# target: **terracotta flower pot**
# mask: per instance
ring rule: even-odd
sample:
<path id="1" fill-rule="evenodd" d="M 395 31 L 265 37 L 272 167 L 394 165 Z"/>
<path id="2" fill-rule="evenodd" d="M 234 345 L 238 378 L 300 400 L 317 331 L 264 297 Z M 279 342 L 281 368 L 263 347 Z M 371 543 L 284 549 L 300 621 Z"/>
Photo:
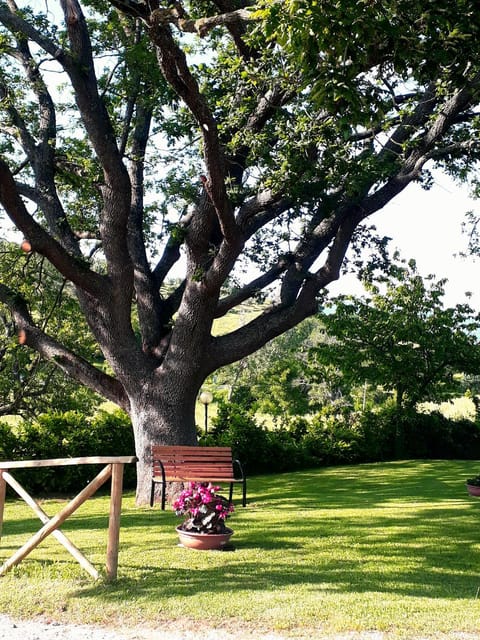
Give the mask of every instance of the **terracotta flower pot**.
<path id="1" fill-rule="evenodd" d="M 473 496 L 480 497 L 480 486 L 474 485 L 470 485 L 467 483 L 466 485 L 468 493 Z"/>
<path id="2" fill-rule="evenodd" d="M 227 528 L 226 533 L 216 534 L 209 534 L 187 531 L 183 531 L 180 526 L 175 528 L 179 536 L 180 543 L 185 547 L 200 550 L 217 550 L 221 549 L 226 545 L 233 534 L 233 530 Z"/>

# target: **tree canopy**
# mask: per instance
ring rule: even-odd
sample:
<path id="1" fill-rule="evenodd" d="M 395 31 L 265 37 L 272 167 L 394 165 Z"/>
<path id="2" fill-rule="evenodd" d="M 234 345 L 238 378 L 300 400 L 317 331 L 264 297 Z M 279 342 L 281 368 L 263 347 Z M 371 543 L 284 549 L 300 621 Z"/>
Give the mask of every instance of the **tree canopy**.
<path id="1" fill-rule="evenodd" d="M 318 394 L 312 391 L 313 384 L 308 372 L 310 368 L 307 361 L 309 347 L 316 343 L 323 329 L 318 320 L 311 318 L 272 341 L 260 350 L 248 357 L 214 374 L 215 383 L 221 387 L 226 385 L 230 391 L 230 400 L 260 413 L 268 414 L 281 423 L 290 417 L 309 413 L 318 403 Z"/>
<path id="2" fill-rule="evenodd" d="M 466 181 L 478 161 L 480 16 L 474 1 L 333 2 L 296 0 L 176 0 L 163 5 L 156 0 L 64 0 L 32 3 L 0 0 L 0 205 L 25 238 L 24 248 L 46 258 L 73 287 L 82 311 L 108 365 L 108 371 L 85 359 L 37 323 L 29 310 L 28 297 L 4 280 L 0 300 L 9 308 L 23 343 L 79 382 L 115 402 L 131 415 L 145 496 L 151 442 L 195 442 L 194 401 L 204 379 L 215 370 L 249 354 L 316 312 L 322 289 L 339 276 L 348 248 L 377 242 L 372 259 L 378 261 L 384 241 L 374 239 L 365 221 L 415 180 L 429 185 L 429 169 L 437 166 Z M 226 335 L 214 336 L 211 329 L 215 319 L 270 288 L 275 292 L 274 300 L 258 317 Z M 180 274 L 180 285 L 168 293 L 163 286 L 167 277 Z"/>

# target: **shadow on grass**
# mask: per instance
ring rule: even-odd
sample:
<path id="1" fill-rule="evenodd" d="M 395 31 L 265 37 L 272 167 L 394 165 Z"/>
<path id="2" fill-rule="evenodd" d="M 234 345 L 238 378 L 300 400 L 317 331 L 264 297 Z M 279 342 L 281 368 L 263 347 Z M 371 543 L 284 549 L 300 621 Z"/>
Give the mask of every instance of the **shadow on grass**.
<path id="1" fill-rule="evenodd" d="M 399 462 L 366 464 L 348 467 L 336 467 L 263 477 L 258 491 L 254 497 L 259 501 L 274 504 L 276 509 L 289 508 L 294 504 L 296 508 L 337 508 L 354 507 L 360 505 L 381 505 L 390 500 L 415 500 L 420 501 L 447 500 L 461 492 L 465 493 L 466 468 L 472 473 L 480 473 L 480 464 L 474 461 L 403 461 Z"/>
<path id="2" fill-rule="evenodd" d="M 120 573 L 129 575 L 112 584 L 94 585 L 76 592 L 78 598 L 95 595 L 108 601 L 122 601 L 126 592 L 135 594 L 135 598 L 159 601 L 171 597 L 188 597 L 195 593 L 222 594 L 235 591 L 248 593 L 301 587 L 325 593 L 378 592 L 420 597 L 453 599 L 474 597 L 479 584 L 478 569 L 480 558 L 480 502 L 467 496 L 465 488 L 465 469 L 474 469 L 476 463 L 450 462 L 405 462 L 318 470 L 251 479 L 249 486 L 250 505 L 246 509 L 238 508 L 231 525 L 235 530 L 235 553 L 217 553 L 211 562 L 204 562 L 195 551 L 178 550 L 171 556 L 175 539 L 166 531 L 176 523 L 170 512 L 129 510 L 122 518 L 122 529 L 140 532 L 134 539 L 127 537 L 122 543 L 126 560 Z M 146 554 L 132 562 L 135 547 Z"/>
<path id="3" fill-rule="evenodd" d="M 197 552 L 178 548 L 174 528 L 178 522 L 171 510 L 135 508 L 132 495 L 126 496 L 121 522 L 120 579 L 114 583 L 86 584 L 71 595 L 76 598 L 96 597 L 107 602 L 121 603 L 127 594 L 137 600 L 161 601 L 171 597 L 189 597 L 193 594 L 223 595 L 227 592 L 253 593 L 300 588 L 326 594 L 376 592 L 422 597 L 454 599 L 474 597 L 479 584 L 478 569 L 480 558 L 480 500 L 468 496 L 465 489 L 465 478 L 478 472 L 476 462 L 440 461 L 415 461 L 330 468 L 249 479 L 248 508 L 238 507 L 230 525 L 235 529 L 234 543 L 236 550 L 231 553 Z M 76 513 L 61 529 L 79 535 L 79 548 L 103 558 L 108 520 L 108 497 L 91 501 L 90 513 Z M 40 525 L 33 517 L 6 522 L 4 531 L 18 535 L 31 528 L 38 529 Z M 55 511 L 62 506 L 46 504 L 45 511 Z M 47 559 L 43 565 L 58 564 L 58 560 Z"/>

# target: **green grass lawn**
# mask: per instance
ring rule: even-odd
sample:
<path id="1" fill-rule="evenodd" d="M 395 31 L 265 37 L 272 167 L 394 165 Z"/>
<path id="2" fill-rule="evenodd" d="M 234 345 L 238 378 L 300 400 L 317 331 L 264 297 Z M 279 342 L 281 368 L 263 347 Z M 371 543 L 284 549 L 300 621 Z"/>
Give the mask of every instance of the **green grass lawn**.
<path id="1" fill-rule="evenodd" d="M 178 522 L 173 513 L 135 507 L 132 494 L 124 496 L 118 580 L 114 583 L 94 582 L 53 538 L 49 538 L 15 569 L 0 580 L 0 611 L 17 616 L 44 615 L 56 620 L 89 623 L 154 626 L 169 620 L 192 629 L 201 620 L 214 627 L 267 629 L 319 638 L 330 633 L 354 631 L 381 631 L 389 638 L 435 638 L 456 632 L 480 633 L 480 500 L 467 496 L 464 479 L 480 472 L 479 463 L 454 461 L 410 461 L 331 468 L 249 479 L 247 508 L 238 507 L 228 524 L 235 529 L 234 551 L 214 552 L 191 551 L 178 546 L 174 529 Z M 91 500 L 61 528 L 97 567 L 104 564 L 109 498 L 101 496 Z M 7 501 L 3 536 L 0 546 L 0 561 L 4 560 L 37 529 L 37 519 L 22 502 Z M 46 500 L 42 507 L 52 515 L 61 507 L 61 500 Z"/>

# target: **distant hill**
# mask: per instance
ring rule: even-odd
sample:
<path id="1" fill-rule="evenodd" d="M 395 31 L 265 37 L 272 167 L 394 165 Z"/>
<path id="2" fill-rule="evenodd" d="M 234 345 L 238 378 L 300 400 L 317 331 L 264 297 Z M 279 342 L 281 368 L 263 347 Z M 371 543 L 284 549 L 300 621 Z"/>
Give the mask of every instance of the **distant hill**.
<path id="1" fill-rule="evenodd" d="M 213 329 L 212 331 L 213 335 L 224 335 L 233 331 L 246 324 L 261 313 L 268 305 L 268 303 L 261 303 L 249 302 L 240 305 L 234 309 L 233 309 L 224 317 L 214 321 Z"/>

